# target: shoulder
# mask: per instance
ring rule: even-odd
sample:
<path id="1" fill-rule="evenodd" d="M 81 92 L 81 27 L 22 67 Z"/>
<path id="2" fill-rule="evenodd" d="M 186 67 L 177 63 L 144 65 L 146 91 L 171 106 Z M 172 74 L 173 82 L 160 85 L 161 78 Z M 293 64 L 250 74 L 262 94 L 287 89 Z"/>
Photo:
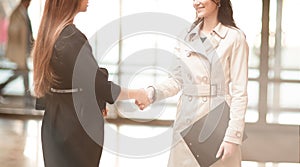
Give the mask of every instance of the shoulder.
<path id="1" fill-rule="evenodd" d="M 10 22 L 19 22 L 22 17 L 22 9 L 19 5 L 18 7 L 16 7 L 13 11 L 10 16 Z"/>
<path id="2" fill-rule="evenodd" d="M 19 5 L 12 11 L 11 16 L 13 16 L 17 15 L 21 13 L 21 9 L 22 9 L 20 5 Z"/>
<path id="3" fill-rule="evenodd" d="M 228 27 L 228 36 L 231 37 L 234 41 L 239 43 L 241 42 L 245 42 L 246 40 L 246 36 L 244 32 L 240 29 L 235 27 L 230 26 L 226 26 Z"/>
<path id="4" fill-rule="evenodd" d="M 68 25 L 62 30 L 55 43 L 55 49 L 60 50 L 63 48 L 65 48 L 67 46 L 75 46 L 80 48 L 83 45 L 87 42 L 87 38 L 86 37 L 81 31 L 77 29 L 75 25 L 71 24 L 69 25 Z"/>
<path id="5" fill-rule="evenodd" d="M 79 30 L 78 30 L 74 24 L 69 24 L 71 25 L 67 25 L 61 32 L 58 38 L 59 39 L 64 39 L 75 38 L 73 37 L 81 39 L 82 38 L 84 40 L 86 40 L 86 38 L 84 34 Z"/>

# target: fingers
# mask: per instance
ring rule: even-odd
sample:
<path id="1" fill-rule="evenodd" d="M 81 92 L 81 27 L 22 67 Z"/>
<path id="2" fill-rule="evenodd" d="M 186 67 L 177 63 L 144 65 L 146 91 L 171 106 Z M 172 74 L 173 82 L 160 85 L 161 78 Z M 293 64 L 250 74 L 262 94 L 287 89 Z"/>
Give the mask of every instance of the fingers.
<path id="1" fill-rule="evenodd" d="M 149 104 L 146 105 L 142 103 L 141 103 L 136 100 L 135 104 L 139 107 L 140 110 L 144 110 L 148 105 Z"/>
<path id="2" fill-rule="evenodd" d="M 104 117 L 107 116 L 108 112 L 108 108 L 103 109 L 101 110 L 102 114 Z"/>
<path id="3" fill-rule="evenodd" d="M 145 109 L 145 105 L 144 104 L 140 104 L 139 107 L 140 110 L 144 110 Z"/>
<path id="4" fill-rule="evenodd" d="M 135 103 L 139 108 L 140 110 L 144 110 L 146 107 L 150 105 L 150 103 L 151 103 L 147 93 L 144 89 L 139 89 L 139 92 L 135 99 L 136 99 L 135 102 Z"/>
<path id="5" fill-rule="evenodd" d="M 222 154 L 224 150 L 223 142 L 220 146 L 220 147 L 216 155 L 216 158 L 219 158 Z"/>
<path id="6" fill-rule="evenodd" d="M 227 151 L 225 149 L 222 157 L 222 161 L 224 161 L 227 157 L 228 159 L 229 155 Z"/>
<path id="7" fill-rule="evenodd" d="M 216 158 L 219 158 L 222 154 L 222 159 L 223 161 L 231 156 L 232 156 L 237 149 L 238 147 L 238 145 L 233 143 L 223 141 L 217 153 Z"/>
<path id="8" fill-rule="evenodd" d="M 135 100 L 135 103 L 138 107 L 141 103 L 139 101 Z"/>

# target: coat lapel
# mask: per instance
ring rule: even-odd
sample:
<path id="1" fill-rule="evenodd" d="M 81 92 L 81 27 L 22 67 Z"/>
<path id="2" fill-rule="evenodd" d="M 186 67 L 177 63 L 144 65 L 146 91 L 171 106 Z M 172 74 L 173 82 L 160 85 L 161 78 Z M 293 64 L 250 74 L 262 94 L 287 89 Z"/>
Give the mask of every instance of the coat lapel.
<path id="1" fill-rule="evenodd" d="M 211 63 L 213 63 L 213 59 L 215 55 L 216 57 L 216 50 L 219 45 L 219 44 L 226 36 L 228 31 L 228 27 L 225 26 L 220 23 L 213 29 L 213 30 L 211 34 L 209 34 L 207 40 L 205 40 L 203 44 L 205 48 L 206 52 L 206 56 L 210 62 Z"/>
<path id="2" fill-rule="evenodd" d="M 207 55 L 206 54 L 206 50 L 202 42 L 199 37 L 198 30 L 198 26 L 195 26 L 190 33 L 188 33 L 185 39 L 185 41 L 189 44 L 189 48 L 190 47 L 192 52 L 195 52 L 203 56 Z"/>
<path id="3" fill-rule="evenodd" d="M 217 47 L 218 47 L 220 42 L 226 37 L 228 31 L 228 27 L 225 26 L 220 23 L 213 29 L 212 33 L 208 35 L 207 39 L 203 42 L 201 41 L 199 33 L 199 27 L 200 25 L 201 27 L 202 22 L 198 23 L 201 24 L 198 26 L 196 26 L 188 33 L 185 40 L 187 41 L 191 48 L 193 52 L 195 52 L 206 58 L 211 64 L 212 62 L 213 56 L 215 55 Z"/>
<path id="4" fill-rule="evenodd" d="M 210 65 L 215 61 L 218 61 L 218 59 L 213 57 L 218 57 L 217 54 L 216 50 L 219 45 L 219 44 L 226 36 L 228 31 L 228 27 L 225 26 L 220 23 L 213 29 L 212 33 L 208 35 L 207 39 L 203 42 L 200 38 L 199 31 L 198 32 L 200 25 L 201 27 L 202 22 L 201 22 L 196 26 L 186 35 L 185 40 L 189 46 L 192 52 L 194 52 L 206 59 L 209 61 L 203 61 L 203 64 L 206 68 L 209 73 L 210 69 Z"/>

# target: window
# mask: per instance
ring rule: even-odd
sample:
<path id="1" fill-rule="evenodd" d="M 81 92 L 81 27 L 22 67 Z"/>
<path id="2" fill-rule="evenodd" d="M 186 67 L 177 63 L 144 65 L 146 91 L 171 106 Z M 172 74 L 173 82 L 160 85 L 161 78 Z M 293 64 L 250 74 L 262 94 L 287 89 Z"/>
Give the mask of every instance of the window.
<path id="1" fill-rule="evenodd" d="M 300 116 L 300 104 L 298 99 L 300 99 L 300 59 L 298 54 L 300 51 L 299 41 L 300 36 L 298 32 L 300 26 L 294 18 L 300 14 L 297 8 L 300 4 L 300 2 L 293 0 L 270 0 L 270 10 L 268 14 L 269 29 L 268 27 L 269 34 L 262 34 L 262 13 L 266 13 L 263 9 L 263 3 L 268 1 L 254 0 L 247 2 L 236 0 L 231 0 L 233 8 L 236 24 L 245 32 L 250 49 L 249 64 L 249 77 L 248 92 L 249 98 L 248 109 L 246 117 L 246 122 L 258 122 L 261 117 L 263 122 L 285 124 L 299 124 Z M 175 41 L 172 37 L 161 34 L 146 32 L 123 36 L 127 25 L 124 25 L 123 18 L 134 14 L 138 14 L 146 12 L 158 12 L 172 15 L 192 23 L 195 16 L 194 9 L 191 1 L 180 0 L 176 1 L 166 0 L 154 0 L 145 2 L 137 0 L 116 0 L 106 1 L 90 0 L 87 12 L 81 13 L 76 17 L 75 22 L 76 26 L 88 37 L 93 49 L 94 54 L 100 66 L 107 68 L 110 73 L 110 79 L 119 84 L 133 88 L 144 87 L 161 81 L 166 77 L 168 73 L 160 68 L 153 68 L 143 69 L 144 66 L 151 64 L 155 67 L 161 66 L 160 59 L 164 53 L 171 53 L 175 45 Z M 32 21 L 34 37 L 36 36 L 40 19 L 42 15 L 44 0 L 32 1 L 28 11 Z M 167 100 L 167 104 L 164 112 L 159 114 L 156 118 L 162 120 L 173 120 L 175 117 L 176 102 L 179 97 L 174 97 Z M 12 94 L 22 94 L 22 87 L 18 83 L 23 81 L 17 80 L 6 88 L 5 93 Z M 1 2 L 1 12 L 9 12 L 15 6 L 17 1 L 5 0 Z M 125 115 L 135 118 L 140 118 L 151 119 L 152 115 L 144 116 L 135 107 L 135 112 L 126 111 Z M 261 46 L 266 42 L 261 40 L 263 35 L 268 37 L 268 55 L 262 55 L 262 50 Z M 152 54 L 151 60 L 143 61 L 143 55 L 150 47 L 150 51 L 146 54 Z M 10 75 L 9 71 L 1 70 L 1 82 L 5 77 Z M 268 77 L 266 81 L 262 81 L 263 71 L 266 71 Z M 0 54 L 4 52 L 4 45 L 0 45 Z M 141 55 L 137 60 L 131 61 L 132 57 Z M 262 65 L 262 58 L 267 59 L 267 63 Z M 261 97 L 260 93 L 266 94 L 266 98 Z M 109 31 L 104 31 L 105 28 L 109 28 Z M 140 24 L 134 22 L 134 26 Z M 137 73 L 136 69 L 141 69 Z M 261 85 L 265 85 L 262 90 Z M 162 52 L 154 52 L 158 50 Z"/>
<path id="2" fill-rule="evenodd" d="M 299 124 L 300 116 L 300 105 L 299 101 L 300 97 L 300 65 L 299 63 L 300 59 L 298 55 L 300 51 L 300 45 L 298 41 L 300 36 L 297 30 L 300 28 L 299 24 L 294 21 L 294 16 L 300 14 L 299 10 L 296 9 L 297 5 L 300 5 L 300 2 L 289 0 L 270 0 L 270 37 L 269 72 L 268 97 L 268 104 L 267 123 L 294 124 Z"/>
<path id="3" fill-rule="evenodd" d="M 259 56 L 260 58 L 261 33 L 261 29 L 262 25 L 261 20 L 262 1 L 260 0 L 256 0 L 246 3 L 243 1 L 235 0 L 231 0 L 233 9 L 233 16 L 236 23 L 239 28 L 244 31 L 249 47 L 249 72 L 248 95 L 248 109 L 246 115 L 246 122 L 254 122 L 258 121 L 258 111 L 259 89 L 259 84 L 258 79 L 260 74 L 259 67 L 260 61 Z M 254 8 L 257 12 L 253 12 Z M 251 13 L 251 15 L 248 14 Z"/>

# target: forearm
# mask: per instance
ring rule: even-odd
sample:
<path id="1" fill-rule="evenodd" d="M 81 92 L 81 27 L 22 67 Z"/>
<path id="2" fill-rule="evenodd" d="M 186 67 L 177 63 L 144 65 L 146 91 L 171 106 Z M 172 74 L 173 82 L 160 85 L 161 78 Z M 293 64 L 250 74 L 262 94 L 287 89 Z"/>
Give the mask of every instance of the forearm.
<path id="1" fill-rule="evenodd" d="M 119 95 L 117 99 L 118 100 L 125 100 L 132 99 L 136 99 L 136 98 L 139 94 L 140 92 L 141 94 L 142 89 L 130 89 L 124 88 L 122 87 Z"/>
<path id="2" fill-rule="evenodd" d="M 153 85 L 153 88 L 155 92 L 153 94 L 155 95 L 155 99 L 152 100 L 156 101 L 159 101 L 166 98 L 171 97 L 177 94 L 181 89 L 181 85 L 177 80 L 173 78 L 170 78 L 161 83 Z"/>

